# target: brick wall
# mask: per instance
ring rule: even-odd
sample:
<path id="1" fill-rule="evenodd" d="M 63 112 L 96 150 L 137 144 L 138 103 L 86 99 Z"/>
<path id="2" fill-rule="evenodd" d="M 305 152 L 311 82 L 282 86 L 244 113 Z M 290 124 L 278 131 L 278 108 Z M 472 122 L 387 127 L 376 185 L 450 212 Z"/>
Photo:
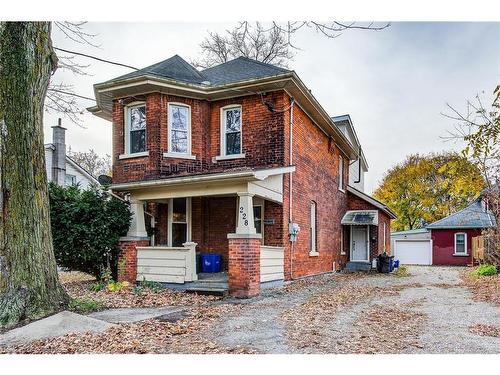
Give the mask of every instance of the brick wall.
<path id="1" fill-rule="evenodd" d="M 131 283 L 135 283 L 137 278 L 137 252 L 136 247 L 149 246 L 149 240 L 141 240 L 137 241 L 131 240 L 126 240 L 124 241 L 120 241 L 119 245 L 120 249 L 120 253 L 118 263 L 118 281 L 127 281 Z"/>
<path id="2" fill-rule="evenodd" d="M 293 206 L 292 213 L 294 222 L 298 223 L 301 229 L 297 241 L 293 245 L 288 241 L 289 203 L 289 177 L 285 175 L 284 192 L 283 217 L 284 228 L 283 233 L 283 241 L 285 245 L 285 279 L 332 271 L 334 261 L 337 265 L 344 259 L 340 254 L 340 248 L 341 228 L 340 221 L 347 208 L 347 194 L 339 190 L 338 171 L 340 150 L 310 119 L 296 104 L 293 113 L 293 164 L 297 167 L 293 175 Z M 310 257 L 310 207 L 311 201 L 315 201 L 317 205 L 317 229 L 316 234 L 318 257 Z M 285 115 L 285 164 L 288 164 L 289 148 L 289 111 Z M 348 169 L 347 158 L 344 156 L 344 187 L 348 180 Z"/>
<path id="3" fill-rule="evenodd" d="M 195 174 L 220 172 L 248 168 L 280 167 L 284 165 L 284 113 L 270 113 L 261 100 L 272 103 L 277 108 L 283 108 L 286 96 L 283 90 L 265 95 L 262 99 L 258 94 L 212 102 L 154 93 L 127 99 L 115 100 L 113 106 L 113 179 L 115 183 L 148 180 Z M 164 158 L 163 153 L 168 151 L 168 102 L 179 102 L 191 106 L 191 122 L 192 154 L 196 156 L 196 160 L 190 160 L 174 158 Z M 126 105 L 136 101 L 144 101 L 146 105 L 146 142 L 149 156 L 129 159 L 119 159 L 119 155 L 124 154 L 124 109 Z M 247 156 L 243 159 L 217 161 L 213 159 L 220 154 L 220 111 L 223 106 L 237 104 L 242 106 L 242 150 Z"/>

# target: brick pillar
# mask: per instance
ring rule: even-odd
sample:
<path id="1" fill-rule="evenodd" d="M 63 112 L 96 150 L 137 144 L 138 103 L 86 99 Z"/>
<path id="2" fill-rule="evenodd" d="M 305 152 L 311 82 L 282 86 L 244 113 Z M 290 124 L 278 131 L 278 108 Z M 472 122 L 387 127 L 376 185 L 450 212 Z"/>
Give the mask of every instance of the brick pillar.
<path id="1" fill-rule="evenodd" d="M 248 298 L 256 296 L 260 294 L 260 240 L 261 236 L 258 234 L 228 234 L 229 246 L 229 291 L 230 295 L 239 298 Z"/>
<path id="2" fill-rule="evenodd" d="M 135 283 L 137 278 L 137 252 L 136 247 L 149 246 L 149 240 L 142 237 L 136 238 L 126 237 L 120 239 L 119 245 L 120 249 L 120 254 L 118 260 L 118 281 L 127 281 L 131 283 Z"/>

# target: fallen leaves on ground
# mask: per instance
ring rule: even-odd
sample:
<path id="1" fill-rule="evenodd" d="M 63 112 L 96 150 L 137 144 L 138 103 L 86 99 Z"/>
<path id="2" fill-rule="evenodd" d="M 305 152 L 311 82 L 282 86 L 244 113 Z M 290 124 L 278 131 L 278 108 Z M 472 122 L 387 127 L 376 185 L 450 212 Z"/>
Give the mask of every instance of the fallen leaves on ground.
<path id="1" fill-rule="evenodd" d="M 445 283 L 438 283 L 434 284 L 431 284 L 430 286 L 439 288 L 444 289 L 448 289 L 458 287 L 458 285 L 451 284 Z"/>
<path id="2" fill-rule="evenodd" d="M 117 354 L 134 353 L 138 354 L 147 353 L 197 353 L 201 354 L 208 353 L 253 353 L 253 349 L 239 346 L 232 348 L 220 346 L 204 337 L 203 332 L 209 332 L 210 328 L 220 317 L 240 307 L 233 305 L 223 304 L 223 305 L 202 306 L 194 309 L 189 316 L 174 323 L 157 320 L 149 320 L 140 322 L 120 324 L 110 328 L 101 333 L 72 333 L 60 337 L 35 341 L 28 344 L 7 348 L 0 348 L 0 353 L 37 354 Z"/>
<path id="3" fill-rule="evenodd" d="M 316 294 L 303 303 L 293 308 L 286 310 L 282 315 L 282 319 L 285 321 L 287 337 L 291 344 L 298 349 L 304 349 L 322 352 L 330 352 L 332 344 L 327 336 L 328 329 L 335 314 L 339 308 L 361 302 L 377 289 L 363 285 L 345 285 L 338 288 L 333 288 L 325 292 Z"/>
<path id="4" fill-rule="evenodd" d="M 483 336 L 495 337 L 499 338 L 500 336 L 500 327 L 495 326 L 491 325 L 481 324 L 477 324 L 469 327 L 469 331 L 478 335 Z"/>
<path id="5" fill-rule="evenodd" d="M 134 293 L 134 289 L 131 287 L 115 292 L 111 292 L 105 289 L 98 291 L 90 291 L 91 282 L 73 282 L 75 283 L 64 284 L 64 286 L 71 297 L 80 299 L 85 298 L 90 298 L 101 303 L 104 308 L 148 307 L 174 306 L 183 305 L 195 305 L 206 304 L 221 299 L 221 297 L 200 295 L 193 293 L 187 293 L 166 288 L 156 291 L 146 288 L 142 288 L 140 293 Z"/>
<path id="6" fill-rule="evenodd" d="M 473 299 L 477 301 L 481 301 L 488 302 L 495 304 L 496 306 L 500 306 L 500 274 L 495 275 L 491 276 L 475 276 L 471 273 L 475 270 L 467 270 L 461 273 L 462 284 L 468 287 L 471 291 L 473 295 Z"/>
<path id="7" fill-rule="evenodd" d="M 408 305 L 397 307 L 376 306 L 363 313 L 355 324 L 359 329 L 348 337 L 346 340 L 338 341 L 336 351 L 340 353 L 362 353 L 366 354 L 387 353 L 399 353 L 403 352 L 407 349 L 416 347 L 421 348 L 423 347 L 419 340 L 421 329 L 426 319 L 424 314 L 408 311 L 408 309 L 422 303 L 419 299 Z"/>
<path id="8" fill-rule="evenodd" d="M 331 273 L 323 275 L 308 277 L 300 279 L 295 280 L 291 282 L 280 288 L 283 293 L 296 292 L 306 288 L 317 287 L 323 286 L 329 284 L 338 282 L 347 281 L 364 278 L 369 276 L 373 276 L 376 274 L 371 274 L 359 272 L 352 273 Z"/>
<path id="9" fill-rule="evenodd" d="M 59 271 L 58 274 L 61 284 L 67 284 L 76 282 L 95 281 L 95 277 L 86 273 L 81 272 L 77 271 Z"/>

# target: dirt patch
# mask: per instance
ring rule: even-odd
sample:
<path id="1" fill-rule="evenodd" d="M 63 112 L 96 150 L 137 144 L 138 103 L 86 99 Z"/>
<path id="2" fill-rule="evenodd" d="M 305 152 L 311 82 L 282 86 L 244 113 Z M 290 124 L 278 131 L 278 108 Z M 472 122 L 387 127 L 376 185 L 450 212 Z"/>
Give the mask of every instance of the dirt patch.
<path id="1" fill-rule="evenodd" d="M 287 339 L 292 346 L 298 349 L 310 349 L 321 352 L 329 352 L 332 344 L 328 335 L 328 329 L 335 314 L 339 308 L 356 304 L 364 300 L 377 289 L 363 285 L 347 285 L 314 295 L 303 303 L 293 308 L 286 310 L 281 317 L 285 324 Z"/>
<path id="2" fill-rule="evenodd" d="M 478 335 L 482 336 L 486 336 L 500 338 L 500 327 L 495 326 L 491 325 L 481 324 L 477 324 L 469 327 L 469 331 Z"/>
<path id="3" fill-rule="evenodd" d="M 491 276 L 481 276 L 479 277 L 472 274 L 473 270 L 466 270 L 461 273 L 462 286 L 463 284 L 470 289 L 473 295 L 473 299 L 477 301 L 481 301 L 493 303 L 496 306 L 500 306 L 500 274 L 495 275 Z"/>
<path id="4" fill-rule="evenodd" d="M 337 341 L 336 351 L 340 353 L 362 353 L 367 354 L 388 353 L 400 353 L 410 348 L 421 348 L 423 347 L 419 340 L 421 329 L 427 317 L 423 314 L 409 311 L 407 310 L 423 301 L 416 301 L 410 306 L 405 305 L 397 308 L 393 307 L 375 306 L 363 313 L 355 324 L 359 328 L 351 337 L 344 341 Z"/>
<path id="5" fill-rule="evenodd" d="M 319 287 L 324 286 L 328 284 L 333 284 L 337 282 L 345 282 L 374 276 L 377 274 L 371 274 L 360 272 L 355 273 L 335 273 L 306 278 L 295 280 L 290 283 L 279 289 L 283 293 L 296 292 L 308 288 Z M 277 289 L 270 289 L 271 292 Z"/>
<path id="6" fill-rule="evenodd" d="M 420 283 L 408 283 L 406 284 L 399 284 L 393 285 L 384 289 L 392 291 L 401 291 L 405 289 L 412 288 L 420 288 L 425 287 Z M 383 288 L 382 291 L 384 290 Z"/>
<path id="7" fill-rule="evenodd" d="M 105 308 L 145 307 L 179 306 L 182 305 L 203 305 L 221 299 L 221 297 L 200 295 L 193 293 L 186 293 L 166 288 L 154 291 L 148 288 L 142 288 L 140 292 L 135 292 L 132 286 L 117 292 L 110 292 L 105 289 L 95 292 L 90 289 L 92 282 L 87 281 L 85 282 L 75 282 L 64 285 L 68 293 L 72 298 L 85 299 L 89 298 L 99 302 Z"/>
<path id="8" fill-rule="evenodd" d="M 160 353 L 253 353 L 253 349 L 241 347 L 229 348 L 220 346 L 202 336 L 202 332 L 207 332 L 212 324 L 229 311 L 233 310 L 238 307 L 227 305 L 219 305 L 215 306 L 206 306 L 195 308 L 189 316 L 174 323 L 157 320 L 150 320 L 134 323 L 120 324 L 101 333 L 75 333 L 51 339 L 38 340 L 25 345 L 0 349 L 0 353 L 37 354 L 91 354 Z"/>
<path id="9" fill-rule="evenodd" d="M 59 271 L 58 274 L 61 284 L 67 284 L 76 282 L 95 281 L 95 277 L 91 275 L 82 272 L 76 271 Z"/>
<path id="10" fill-rule="evenodd" d="M 457 285 L 444 283 L 438 283 L 436 284 L 431 284 L 432 287 L 435 287 L 443 289 L 447 289 L 459 287 Z"/>

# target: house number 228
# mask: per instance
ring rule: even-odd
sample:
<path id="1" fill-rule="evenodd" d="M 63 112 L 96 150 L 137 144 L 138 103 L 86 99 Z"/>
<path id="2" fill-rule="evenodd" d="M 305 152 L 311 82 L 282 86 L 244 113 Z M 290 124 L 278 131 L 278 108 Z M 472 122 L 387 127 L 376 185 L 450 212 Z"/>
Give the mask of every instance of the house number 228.
<path id="1" fill-rule="evenodd" d="M 244 226 L 248 226 L 248 222 L 247 215 L 244 211 L 244 207 L 240 207 L 239 209 L 241 216 L 242 214 L 243 224 Z"/>

